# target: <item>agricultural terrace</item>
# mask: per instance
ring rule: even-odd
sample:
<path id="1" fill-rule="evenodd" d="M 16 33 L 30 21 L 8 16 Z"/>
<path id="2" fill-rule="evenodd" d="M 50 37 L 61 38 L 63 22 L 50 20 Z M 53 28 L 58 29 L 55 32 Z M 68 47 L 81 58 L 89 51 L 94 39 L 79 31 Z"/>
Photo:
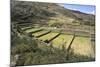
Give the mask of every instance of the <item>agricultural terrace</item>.
<path id="1" fill-rule="evenodd" d="M 52 47 L 60 48 L 61 50 L 62 46 L 65 46 L 66 50 L 68 48 L 71 41 L 72 41 L 73 35 L 70 35 L 66 33 L 67 34 L 63 33 L 65 34 L 61 33 L 60 35 L 57 35 L 61 32 L 59 31 L 55 32 L 54 30 L 53 32 L 53 28 L 48 29 L 48 30 L 44 28 L 46 27 L 37 28 L 33 28 L 25 27 L 27 28 L 22 28 L 22 30 L 24 30 L 24 32 L 29 33 L 31 32 L 32 34 L 32 36 L 34 36 L 38 38 L 38 40 L 42 41 L 43 42 L 47 41 L 46 40 L 50 41 L 48 40 L 52 39 L 52 41 L 48 42 L 54 46 Z M 71 47 L 74 51 L 74 53 L 83 55 L 90 56 L 94 57 L 93 50 L 93 45 L 92 47 L 90 37 L 76 36 L 71 46 Z M 25 30 L 23 29 L 25 29 L 28 28 L 30 29 Z M 55 37 L 56 36 L 58 37 Z"/>
<path id="2" fill-rule="evenodd" d="M 45 33 L 49 32 L 50 31 L 42 30 L 44 31 L 40 31 L 32 34 L 32 35 L 36 36 L 36 37 Z"/>
<path id="3" fill-rule="evenodd" d="M 43 29 L 41 28 L 32 28 L 24 31 L 27 33 L 32 32 L 34 32 L 38 30 Z"/>
<path id="4" fill-rule="evenodd" d="M 67 48 L 72 39 L 73 35 L 69 35 L 61 34 L 61 35 L 57 37 L 57 38 L 52 41 L 52 44 L 55 44 L 52 46 L 61 48 L 63 44 L 65 47 L 66 45 L 66 49 Z"/>
<path id="5" fill-rule="evenodd" d="M 48 40 L 49 40 L 54 37 L 54 36 L 58 34 L 59 33 L 53 32 L 50 33 L 39 38 L 39 39 L 43 41 Z"/>
<path id="6" fill-rule="evenodd" d="M 88 56 L 86 55 L 94 57 L 94 56 L 93 52 L 94 54 L 93 48 L 93 44 L 92 46 L 90 38 L 86 37 L 75 37 L 75 39 L 72 44 L 72 47 L 74 51 L 74 53 L 77 53 L 83 55 L 84 55 Z"/>

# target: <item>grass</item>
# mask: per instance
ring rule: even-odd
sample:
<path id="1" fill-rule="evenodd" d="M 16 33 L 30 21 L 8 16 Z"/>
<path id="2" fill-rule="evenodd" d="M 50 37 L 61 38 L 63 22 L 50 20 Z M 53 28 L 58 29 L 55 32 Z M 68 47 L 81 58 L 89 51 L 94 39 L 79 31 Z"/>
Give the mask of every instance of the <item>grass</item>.
<path id="1" fill-rule="evenodd" d="M 93 46 L 92 46 L 90 38 L 84 37 L 76 37 L 72 45 L 73 50 L 74 48 L 74 53 L 87 56 L 92 57 L 94 57 L 94 53 Z"/>
<path id="2" fill-rule="evenodd" d="M 35 31 L 40 29 L 42 28 L 31 28 L 33 29 L 29 29 L 25 31 L 27 33 Z"/>
<path id="3" fill-rule="evenodd" d="M 91 46 L 91 42 L 90 38 L 84 37 L 75 37 L 75 39 L 72 44 L 72 47 L 71 48 L 75 50 L 73 51 L 77 54 L 79 54 L 91 57 L 91 56 L 94 57 L 94 48 L 92 44 Z M 58 48 L 62 48 L 63 44 L 66 48 L 69 46 L 69 42 L 70 43 L 73 36 L 74 35 L 68 35 L 62 34 L 56 38 L 52 41 L 51 42 L 53 46 Z M 42 36 L 38 38 L 43 41 L 48 40 L 57 35 L 59 33 L 52 32 L 43 36 Z M 32 35 L 37 36 L 42 34 L 48 31 L 42 30 L 44 31 L 37 32 L 32 34 Z M 25 31 L 27 32 L 27 33 L 41 29 L 42 28 L 33 28 Z"/>
<path id="4" fill-rule="evenodd" d="M 66 49 L 68 47 L 69 43 L 70 43 L 73 36 L 72 35 L 68 35 L 62 34 L 61 35 L 57 37 L 57 38 L 52 41 L 53 46 L 56 47 L 60 47 L 61 49 L 62 45 L 65 45 Z"/>
<path id="5" fill-rule="evenodd" d="M 67 53 L 67 50 L 63 48 L 62 49 L 56 48 L 54 47 L 60 47 L 58 46 L 63 47 L 61 46 L 65 45 L 64 47 L 68 48 L 66 47 L 69 46 L 70 41 L 71 42 L 73 35 L 70 35 L 62 34 L 60 35 L 51 42 L 53 44 L 48 46 L 46 43 L 45 43 L 34 38 L 33 38 L 26 36 L 27 37 L 22 36 L 22 38 L 18 37 L 17 36 L 14 40 L 10 40 L 13 42 L 10 42 L 14 45 L 12 46 L 11 47 L 11 63 L 12 61 L 14 62 L 16 61 L 16 66 L 25 65 L 30 65 L 45 64 L 60 63 L 79 62 L 90 61 L 94 61 L 95 59 L 96 58 L 92 56 L 94 56 L 93 53 L 94 52 L 93 48 L 91 44 L 90 38 L 84 37 L 76 37 L 73 43 L 72 42 L 72 46 L 69 53 L 68 51 Z M 57 35 L 58 33 L 51 32 L 51 33 L 45 35 L 40 37 L 39 39 L 41 40 L 45 40 L 48 39 L 48 40 Z M 45 32 L 46 31 L 41 31 L 34 33 L 34 34 L 38 35 Z M 14 60 L 16 55 L 19 55 L 20 56 L 18 60 L 15 60 Z M 35 28 L 31 30 L 36 30 Z"/>
<path id="6" fill-rule="evenodd" d="M 30 27 L 23 27 L 25 28 L 20 28 L 23 30 L 28 28 L 32 28 Z"/>
<path id="7" fill-rule="evenodd" d="M 11 62 L 14 61 L 12 62 L 16 62 L 16 66 L 31 65 L 46 64 L 63 63 L 80 62 L 93 61 L 96 59 L 86 56 L 85 56 L 78 54 L 74 54 L 73 50 L 70 50 L 72 51 L 68 54 L 69 56 L 67 60 L 67 54 L 66 56 L 67 52 L 66 51 L 62 49 L 63 50 L 56 49 L 58 48 L 54 48 L 51 46 L 46 46 L 46 44 L 40 43 L 39 42 L 39 41 L 32 38 L 32 40 L 30 37 L 30 40 L 27 40 L 27 37 L 24 37 L 24 39 L 20 39 L 20 37 L 16 43 L 16 41 L 15 39 L 16 45 L 14 43 L 14 45 L 11 49 Z M 14 57 L 17 55 L 18 55 L 20 56 L 18 60 Z M 39 47 L 38 45 L 44 46 L 46 48 Z"/>
<path id="8" fill-rule="evenodd" d="M 38 36 L 44 33 L 49 32 L 47 31 L 43 30 L 45 31 L 40 31 L 32 34 L 32 35 L 37 36 Z"/>
<path id="9" fill-rule="evenodd" d="M 54 33 L 52 32 L 50 33 L 39 38 L 39 39 L 44 41 L 47 40 L 48 40 L 57 35 L 59 33 Z"/>

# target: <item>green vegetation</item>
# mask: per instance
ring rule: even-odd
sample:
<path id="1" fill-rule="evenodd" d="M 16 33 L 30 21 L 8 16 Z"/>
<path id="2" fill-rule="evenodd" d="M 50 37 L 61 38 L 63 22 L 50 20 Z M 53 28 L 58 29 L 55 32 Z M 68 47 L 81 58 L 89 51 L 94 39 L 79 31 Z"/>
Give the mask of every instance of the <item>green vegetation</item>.
<path id="1" fill-rule="evenodd" d="M 93 47 L 91 46 L 91 42 L 89 37 L 76 37 L 73 43 L 72 44 L 72 48 L 73 48 L 75 53 L 79 53 L 80 54 L 89 56 L 92 55 L 93 51 L 92 52 L 93 48 L 92 50 Z M 68 48 L 73 36 L 74 35 L 67 35 L 67 33 L 65 34 L 62 33 L 62 34 L 58 36 L 58 37 L 53 39 L 50 43 L 50 45 L 51 43 L 53 47 L 62 49 L 64 45 L 66 49 Z M 52 38 L 58 34 L 58 32 L 52 32 L 50 33 L 49 33 L 39 37 L 38 39 L 44 41 L 52 39 Z M 48 31 L 46 30 L 44 30 L 37 32 L 32 34 L 32 35 L 37 36 L 42 34 Z M 44 29 L 46 28 L 44 26 L 44 28 L 42 27 Z M 35 29 L 34 27 L 32 30 Z M 89 48 L 89 49 L 88 50 L 88 48 Z"/>
<path id="2" fill-rule="evenodd" d="M 37 38 L 33 37 L 30 37 L 24 34 L 19 35 L 21 36 L 14 35 L 14 37 L 11 42 L 12 42 L 11 51 L 11 62 L 16 62 L 16 66 L 25 65 L 30 65 L 35 64 L 33 65 L 41 64 L 45 64 L 60 63 L 79 62 L 94 61 L 95 59 L 94 55 L 92 54 L 94 54 L 94 50 L 90 43 L 90 38 L 86 37 L 75 37 L 74 42 L 73 42 L 71 47 L 68 52 L 67 49 L 68 48 L 73 36 L 74 35 L 67 35 L 67 33 L 65 34 L 61 33 L 57 38 L 55 38 L 49 43 L 47 43 L 43 42 L 43 41 L 52 39 L 52 38 L 58 34 L 60 33 L 56 32 L 55 32 L 52 30 L 51 32 L 42 36 L 38 38 L 36 37 Z M 38 32 L 32 33 L 31 34 L 35 36 L 37 36 L 49 31 L 50 30 L 45 29 L 47 27 L 43 27 L 41 28 L 37 28 L 27 29 L 29 30 L 23 31 L 23 32 L 27 33 L 36 31 L 40 29 L 43 29 L 43 30 Z M 17 59 L 15 59 L 16 54 L 17 55 L 21 56 Z M 27 32 L 25 31 L 29 31 Z"/>
<path id="3" fill-rule="evenodd" d="M 50 33 L 39 38 L 39 39 L 44 41 L 47 40 L 51 39 L 53 37 L 59 33 L 54 33 L 52 32 Z"/>
<path id="4" fill-rule="evenodd" d="M 30 27 L 24 27 L 20 29 L 24 30 L 28 28 L 32 28 Z"/>
<path id="5" fill-rule="evenodd" d="M 82 62 L 87 61 L 92 61 L 95 59 L 87 56 L 83 56 L 79 54 L 79 55 L 73 53 L 73 49 L 70 49 L 70 52 L 68 53 L 65 48 L 64 46 L 62 49 L 60 49 L 54 48 L 52 45 L 48 46 L 46 44 L 32 38 L 32 40 L 30 37 L 30 41 L 29 39 L 28 41 L 29 37 L 28 38 L 27 40 L 27 37 L 26 37 L 22 39 L 19 38 L 18 42 L 15 43 L 17 44 L 13 46 L 11 52 L 11 56 L 12 54 L 11 58 L 12 57 L 16 55 L 16 54 L 19 55 L 20 55 L 20 56 L 16 63 L 16 66 L 23 65 L 30 65 L 34 64 L 35 65 L 40 64 L 44 64 L 59 63 L 74 62 L 80 62 L 84 61 Z M 21 42 L 22 41 L 24 42 Z"/>
<path id="6" fill-rule="evenodd" d="M 78 62 L 93 61 L 95 60 L 93 56 L 94 53 L 95 52 L 90 50 L 94 50 L 90 43 L 90 41 L 88 37 L 75 37 L 75 39 L 73 43 L 72 44 L 72 45 L 68 52 L 67 49 L 68 48 L 73 36 L 74 35 L 69 35 L 66 33 L 62 33 L 58 29 L 57 33 L 56 30 L 54 33 L 53 28 L 51 32 L 44 35 L 38 38 L 36 37 L 30 37 L 25 34 L 21 34 L 20 37 L 14 35 L 15 39 L 14 37 L 12 41 L 11 52 L 11 58 L 14 58 L 10 60 L 12 61 L 16 61 L 16 66 L 23 65 L 30 65 L 35 64 L 33 65 L 42 64 L 46 64 L 57 63 L 61 63 Z M 28 34 L 31 32 L 37 31 L 39 32 L 31 33 L 31 34 L 35 36 L 37 36 L 49 31 L 49 30 L 46 29 L 46 27 L 41 27 L 39 28 L 32 28 L 25 31 L 21 30 L 24 32 Z M 60 33 L 59 32 L 61 33 L 59 36 L 55 38 L 49 43 L 42 42 L 48 40 L 49 40 L 56 36 L 56 35 Z M 19 55 L 20 56 L 17 61 L 14 57 L 17 55 Z M 42 29 L 44 30 L 39 31 L 37 30 Z M 14 59 L 16 60 L 13 60 Z"/>
<path id="7" fill-rule="evenodd" d="M 16 63 L 15 66 L 24 65 L 30 65 L 35 64 L 33 65 L 42 64 L 60 63 L 79 62 L 94 61 L 95 59 L 95 46 L 94 42 L 92 42 L 93 46 L 92 44 L 91 46 L 90 33 L 94 33 L 95 23 L 95 15 L 81 13 L 81 12 L 66 9 L 56 4 L 52 3 L 45 3 L 31 2 L 17 1 L 11 0 L 11 62 L 15 62 Z M 71 44 L 71 45 L 68 51 L 68 49 L 70 42 Z M 15 55 L 20 56 L 16 59 Z M 74 40 L 73 34 L 75 34 L 75 38 Z M 56 35 L 61 34 L 58 36 Z M 45 32 L 49 32 L 50 33 L 48 33 Z M 72 40 L 72 44 L 71 42 Z M 40 35 L 42 36 L 39 36 Z M 87 36 L 84 36 L 85 35 Z M 55 37 L 56 36 L 58 37 Z M 93 38 L 94 40 L 94 37 Z M 48 42 L 49 41 L 51 42 Z"/>
<path id="8" fill-rule="evenodd" d="M 68 46 L 69 44 L 70 43 L 73 36 L 71 35 L 67 35 L 61 34 L 61 35 L 57 37 L 57 38 L 52 41 L 53 46 L 55 47 L 62 48 L 63 43 L 67 49 Z"/>
<path id="9" fill-rule="evenodd" d="M 33 32 L 34 32 L 41 29 L 42 28 L 31 28 L 33 29 L 29 29 L 25 31 L 26 33 Z"/>
<path id="10" fill-rule="evenodd" d="M 83 55 L 94 56 L 93 53 L 94 55 L 93 47 L 92 47 L 90 38 L 84 37 L 76 37 L 72 45 L 72 49 L 73 48 L 75 53 L 82 54 Z M 84 49 L 83 50 L 83 48 L 84 48 Z"/>
<path id="11" fill-rule="evenodd" d="M 47 32 L 49 32 L 44 30 L 36 33 L 34 33 L 31 35 L 38 36 Z"/>
<path id="12" fill-rule="evenodd" d="M 48 26 L 53 27 L 58 27 L 58 28 L 62 26 L 63 26 L 65 19 L 59 18 L 50 18 L 52 19 L 48 21 Z"/>

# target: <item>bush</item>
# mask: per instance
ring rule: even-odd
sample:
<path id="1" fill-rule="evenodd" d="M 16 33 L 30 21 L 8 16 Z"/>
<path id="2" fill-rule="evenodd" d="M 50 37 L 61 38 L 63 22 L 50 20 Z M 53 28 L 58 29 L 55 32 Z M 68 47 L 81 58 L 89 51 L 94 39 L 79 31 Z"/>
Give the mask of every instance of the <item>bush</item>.
<path id="1" fill-rule="evenodd" d="M 12 49 L 11 53 L 14 54 L 18 54 L 26 52 L 34 51 L 37 50 L 38 46 L 36 40 L 33 39 L 29 37 L 23 37 L 22 39 L 18 37 L 15 37 L 17 38 L 13 40 L 12 43 L 13 46 L 10 48 Z"/>

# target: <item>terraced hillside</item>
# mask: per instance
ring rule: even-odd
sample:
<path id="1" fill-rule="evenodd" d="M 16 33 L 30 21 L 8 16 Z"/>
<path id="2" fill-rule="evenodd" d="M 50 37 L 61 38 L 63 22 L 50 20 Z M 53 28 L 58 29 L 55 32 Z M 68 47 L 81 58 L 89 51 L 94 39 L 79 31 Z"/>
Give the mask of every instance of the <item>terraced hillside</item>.
<path id="1" fill-rule="evenodd" d="M 94 57 L 93 46 L 91 45 L 91 41 L 90 37 L 76 36 L 72 44 L 71 48 L 73 49 L 76 54 L 81 54 L 82 55 L 89 56 L 90 58 L 90 56 Z M 28 33 L 33 32 L 32 35 L 34 36 L 39 40 L 43 42 L 47 43 L 46 40 L 49 40 L 56 36 L 56 35 L 61 31 L 57 32 L 52 31 L 48 33 L 46 32 L 50 31 L 50 30 L 45 29 L 45 26 L 44 28 L 42 27 L 40 28 L 32 28 L 24 31 L 24 32 Z M 57 48 L 62 49 L 62 48 L 64 45 L 67 50 L 68 48 L 70 43 L 73 37 L 73 35 L 70 35 L 66 33 L 67 34 L 63 33 L 61 34 L 48 43 L 48 44 L 52 44 L 53 47 Z M 38 29 L 44 29 L 42 30 L 34 33 L 34 31 L 40 30 Z M 36 37 L 42 34 L 43 34 L 45 35 L 43 35 L 39 37 Z M 23 28 L 21 29 L 23 30 Z M 48 34 L 44 34 L 46 33 Z"/>
<path id="2" fill-rule="evenodd" d="M 35 65 L 39 64 L 43 64 L 62 63 L 77 62 L 94 61 L 95 59 L 95 15 L 83 13 L 79 11 L 71 10 L 63 7 L 62 4 L 54 3 L 49 3 L 31 2 L 19 1 L 11 0 L 11 63 L 12 63 L 16 64 L 12 67 L 26 65 L 30 65 L 34 64 Z M 17 60 L 16 58 L 17 56 Z"/>

